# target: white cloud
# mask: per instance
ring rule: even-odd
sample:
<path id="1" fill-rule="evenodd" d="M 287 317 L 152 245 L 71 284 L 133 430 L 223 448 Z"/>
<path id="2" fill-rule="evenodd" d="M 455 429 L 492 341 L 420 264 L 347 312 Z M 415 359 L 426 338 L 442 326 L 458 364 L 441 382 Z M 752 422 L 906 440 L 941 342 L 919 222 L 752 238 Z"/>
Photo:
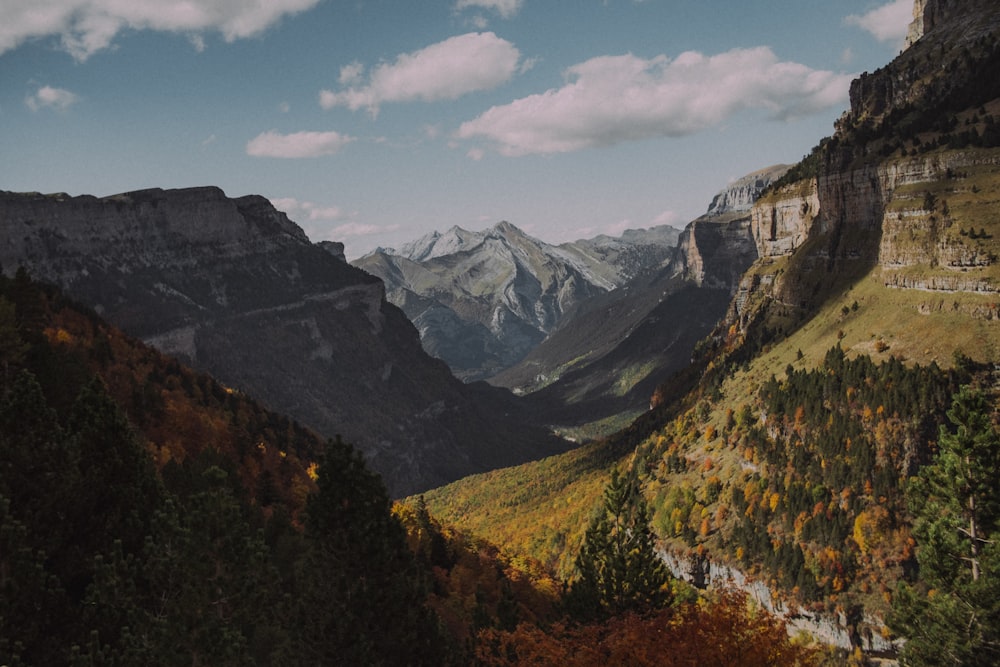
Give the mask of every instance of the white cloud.
<path id="1" fill-rule="evenodd" d="M 64 89 L 52 87 L 47 85 L 41 87 L 33 94 L 26 97 L 25 102 L 28 107 L 33 111 L 37 111 L 43 108 L 52 108 L 60 111 L 64 111 L 77 102 L 79 98 L 76 94 Z"/>
<path id="2" fill-rule="evenodd" d="M 658 226 L 667 225 L 676 227 L 681 226 L 681 220 L 679 214 L 672 210 L 666 210 L 655 217 L 651 222 L 651 226 Z"/>
<path id="3" fill-rule="evenodd" d="M 458 0 L 455 7 L 457 11 L 472 7 L 488 9 L 495 11 L 503 18 L 511 18 L 517 14 L 523 4 L 523 0 Z"/>
<path id="4" fill-rule="evenodd" d="M 430 101 L 455 99 L 470 92 L 492 89 L 508 81 L 522 67 L 520 53 L 514 45 L 490 32 L 459 35 L 411 53 L 398 55 L 394 62 L 380 64 L 371 71 L 366 85 L 362 85 L 364 69 L 359 63 L 351 63 L 340 70 L 340 83 L 351 86 L 338 92 L 323 90 L 320 94 L 320 104 L 325 110 L 341 105 L 353 110 L 365 108 L 373 115 L 377 115 L 380 105 L 387 102 Z"/>
<path id="5" fill-rule="evenodd" d="M 218 31 L 228 42 L 259 34 L 280 20 L 283 16 L 311 9 L 319 0 L 178 0 L 3 0 L 0 5 L 3 20 L 0 24 L 0 54 L 16 48 L 27 40 L 58 35 L 64 49 L 80 62 L 110 45 L 116 34 L 125 29 L 168 31 L 187 34 L 197 50 L 204 46 L 202 31 Z"/>
<path id="6" fill-rule="evenodd" d="M 857 26 L 870 33 L 878 40 L 884 42 L 902 42 L 906 36 L 909 24 L 913 18 L 914 0 L 895 0 L 861 15 L 849 15 L 844 21 L 849 25 Z"/>
<path id="7" fill-rule="evenodd" d="M 626 230 L 633 227 L 631 220 L 626 218 L 621 220 L 616 223 L 610 224 L 605 226 L 603 233 L 613 237 L 621 236 Z"/>
<path id="8" fill-rule="evenodd" d="M 276 209 L 284 212 L 292 219 L 298 221 L 329 221 L 343 218 L 345 214 L 338 206 L 321 205 L 308 201 L 300 201 L 294 198 L 276 198 L 270 200 Z"/>
<path id="9" fill-rule="evenodd" d="M 336 153 L 355 139 L 352 137 L 332 131 L 324 132 L 300 132 L 289 134 L 281 134 L 274 131 L 266 131 L 248 142 L 246 149 L 247 154 L 257 157 L 296 158 L 317 157 Z"/>
<path id="10" fill-rule="evenodd" d="M 804 65 L 780 61 L 768 47 L 736 49 L 712 57 L 689 51 L 672 60 L 663 55 L 647 60 L 632 55 L 596 57 L 567 69 L 566 85 L 489 109 L 478 117 L 461 125 L 455 136 L 460 139 L 484 139 L 505 156 L 560 153 L 642 139 L 689 135 L 720 124 L 743 109 L 765 109 L 775 119 L 790 119 L 815 113 L 846 101 L 852 76 L 811 69 Z"/>
<path id="11" fill-rule="evenodd" d="M 338 226 L 330 230 L 330 237 L 335 239 L 351 237 L 368 236 L 385 233 L 399 227 L 394 226 L 390 229 L 371 224 L 355 222 L 350 222 Z"/>

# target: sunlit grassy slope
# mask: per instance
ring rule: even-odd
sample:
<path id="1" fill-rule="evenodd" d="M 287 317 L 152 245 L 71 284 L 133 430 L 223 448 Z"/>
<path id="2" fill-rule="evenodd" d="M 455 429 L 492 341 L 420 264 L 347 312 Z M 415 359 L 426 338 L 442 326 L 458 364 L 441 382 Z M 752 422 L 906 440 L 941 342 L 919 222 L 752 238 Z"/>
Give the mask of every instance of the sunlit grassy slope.
<path id="1" fill-rule="evenodd" d="M 678 418 L 664 421 L 652 434 L 638 442 L 638 450 L 650 450 L 682 433 L 697 432 L 700 438 L 685 437 L 685 458 L 692 462 L 689 470 L 646 485 L 654 512 L 654 528 L 670 542 L 677 542 L 666 534 L 670 520 L 660 510 L 681 492 L 701 497 L 708 479 L 715 476 L 724 486 L 739 478 L 746 469 L 740 451 L 724 447 L 720 438 L 704 438 L 706 431 L 721 433 L 728 414 L 754 402 L 762 382 L 773 375 L 782 376 L 789 365 L 796 369 L 817 368 L 830 348 L 839 344 L 848 356 L 870 355 L 876 364 L 892 356 L 909 364 L 951 366 L 956 352 L 980 362 L 1000 361 L 1000 320 L 987 314 L 996 310 L 996 295 L 959 292 L 943 292 L 885 287 L 880 267 L 874 270 L 827 301 L 819 311 L 787 336 L 767 345 L 748 363 L 728 368 L 713 398 L 688 396 L 690 408 Z M 429 508 L 441 520 L 491 540 L 512 554 L 527 554 L 550 566 L 559 576 L 568 577 L 581 539 L 613 465 L 630 465 L 635 443 L 630 447 L 590 444 L 565 454 L 511 468 L 471 477 L 425 494 Z M 717 504 L 700 502 L 700 514 L 715 515 Z"/>

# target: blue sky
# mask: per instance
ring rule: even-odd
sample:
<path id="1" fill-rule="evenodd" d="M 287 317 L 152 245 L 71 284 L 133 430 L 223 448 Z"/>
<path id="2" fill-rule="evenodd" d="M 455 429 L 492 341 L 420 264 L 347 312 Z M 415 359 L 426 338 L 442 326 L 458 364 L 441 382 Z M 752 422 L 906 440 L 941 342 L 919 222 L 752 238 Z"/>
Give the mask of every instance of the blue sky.
<path id="1" fill-rule="evenodd" d="M 230 195 L 263 194 L 284 210 L 315 240 L 342 240 L 350 258 L 456 225 L 477 231 L 504 219 L 551 243 L 667 223 L 680 227 L 704 211 L 713 194 L 733 179 L 771 164 L 796 161 L 832 129 L 834 121 L 847 107 L 850 78 L 885 65 L 900 51 L 913 0 L 773 0 L 765 2 L 643 0 L 0 0 L 0 189 L 102 195 L 143 188 L 218 185 Z"/>

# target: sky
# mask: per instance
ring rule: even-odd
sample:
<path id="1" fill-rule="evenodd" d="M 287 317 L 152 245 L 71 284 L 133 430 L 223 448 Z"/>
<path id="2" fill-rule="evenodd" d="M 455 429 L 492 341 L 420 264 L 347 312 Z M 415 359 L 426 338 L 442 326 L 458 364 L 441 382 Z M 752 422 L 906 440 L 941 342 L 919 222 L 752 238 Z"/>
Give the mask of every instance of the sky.
<path id="1" fill-rule="evenodd" d="M 550 244 L 664 224 L 682 227 L 707 209 L 713 195 L 737 177 L 774 164 L 795 162 L 832 131 L 834 121 L 847 109 L 850 80 L 885 65 L 902 49 L 913 0 L 742 0 L 0 0 L 0 190 L 105 196 L 138 189 L 216 185 L 232 196 L 263 194 L 301 226 L 313 241 L 342 241 L 349 259 L 456 226 L 478 231 L 505 219 Z"/>

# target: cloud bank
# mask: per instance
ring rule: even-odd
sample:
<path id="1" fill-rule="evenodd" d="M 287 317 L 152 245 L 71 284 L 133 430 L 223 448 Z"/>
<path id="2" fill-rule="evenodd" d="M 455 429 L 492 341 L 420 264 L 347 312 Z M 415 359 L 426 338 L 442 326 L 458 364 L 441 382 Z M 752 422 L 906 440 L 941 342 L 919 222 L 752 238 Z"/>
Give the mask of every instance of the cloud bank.
<path id="1" fill-rule="evenodd" d="M 28 96 L 25 100 L 26 105 L 33 111 L 37 111 L 43 108 L 52 108 L 60 111 L 64 111 L 77 102 L 79 98 L 76 94 L 64 89 L 52 87 L 47 85 L 39 88 L 35 93 Z"/>
<path id="2" fill-rule="evenodd" d="M 227 41 L 258 35 L 283 17 L 313 8 L 320 0 L 155 0 L 4 0 L 0 5 L 3 20 L 0 24 L 0 54 L 16 48 L 27 40 L 57 35 L 61 38 L 62 47 L 76 59 L 82 61 L 99 51 L 109 47 L 117 34 L 126 29 L 144 29 L 192 34 L 194 45 L 202 43 L 200 33 L 207 31 L 219 31 Z"/>
<path id="3" fill-rule="evenodd" d="M 524 0 L 458 0 L 455 7 L 457 11 L 469 8 L 480 8 L 489 9 L 495 11 L 502 17 L 506 19 L 511 18 L 517 14 Z"/>
<path id="4" fill-rule="evenodd" d="M 815 70 L 793 62 L 781 62 L 767 46 L 750 49 L 735 49 L 712 57 L 689 51 L 672 60 L 663 55 L 647 60 L 632 55 L 596 57 L 567 69 L 565 86 L 491 108 L 479 116 L 462 124 L 454 135 L 459 139 L 482 141 L 505 156 L 561 153 L 643 139 L 690 135 L 720 124 L 744 109 L 764 109 L 775 119 L 782 120 L 806 116 L 846 102 L 852 75 Z"/>
<path id="5" fill-rule="evenodd" d="M 289 134 L 281 134 L 274 131 L 267 131 L 259 135 L 248 142 L 246 149 L 248 155 L 258 157 L 291 158 L 305 158 L 318 157 L 337 153 L 355 138 L 334 131 L 322 132 L 305 131 Z"/>
<path id="6" fill-rule="evenodd" d="M 341 106 L 354 110 L 366 109 L 375 117 L 382 103 L 393 102 L 452 100 L 472 92 L 492 89 L 508 81 L 523 67 L 520 53 L 514 45 L 490 32 L 459 35 L 414 52 L 397 56 L 394 62 L 381 64 L 372 69 L 365 82 L 365 67 L 357 62 L 341 68 L 339 83 L 348 87 L 338 92 L 323 89 L 320 94 L 320 104 L 325 109 Z"/>
<path id="7" fill-rule="evenodd" d="M 909 24 L 913 20 L 914 0 L 895 0 L 895 1 L 872 10 L 862 15 L 850 15 L 844 21 L 849 25 L 853 25 L 861 28 L 872 34 L 878 40 L 884 42 L 902 42 L 906 36 Z"/>

